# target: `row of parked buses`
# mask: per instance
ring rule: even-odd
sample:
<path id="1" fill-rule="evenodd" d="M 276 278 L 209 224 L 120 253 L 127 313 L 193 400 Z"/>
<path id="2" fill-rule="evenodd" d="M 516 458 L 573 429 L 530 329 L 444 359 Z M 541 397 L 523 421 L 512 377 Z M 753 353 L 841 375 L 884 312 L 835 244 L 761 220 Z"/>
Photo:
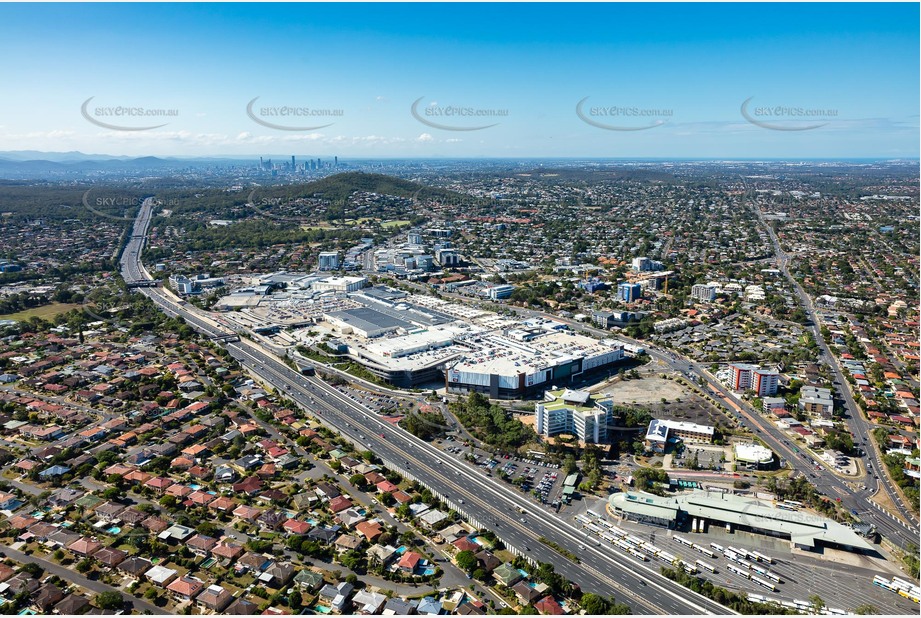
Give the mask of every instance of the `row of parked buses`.
<path id="1" fill-rule="evenodd" d="M 877 575 L 873 578 L 873 585 L 889 591 L 894 592 L 917 603 L 921 603 L 921 588 L 913 583 L 898 577 L 893 577 L 890 582 L 881 576 Z"/>
<path id="2" fill-rule="evenodd" d="M 728 549 L 740 555 L 745 558 L 759 562 L 769 564 L 773 564 L 774 562 L 773 558 L 756 551 L 737 548 L 730 546 Z M 721 547 L 719 551 L 723 551 Z"/>
<path id="3" fill-rule="evenodd" d="M 747 594 L 748 601 L 761 603 L 774 604 L 796 611 L 809 613 L 813 613 L 815 609 L 812 604 L 802 600 L 784 601 L 769 597 L 767 597 L 757 594 Z M 847 615 L 847 612 L 841 609 L 827 607 L 823 607 L 820 611 L 820 615 Z"/>
<path id="4" fill-rule="evenodd" d="M 703 554 L 711 558 L 715 558 L 716 557 L 712 551 L 700 545 L 677 535 L 672 538 L 677 542 L 683 545 L 690 547 Z"/>
<path id="5" fill-rule="evenodd" d="M 764 567 L 750 562 L 744 559 L 742 551 L 730 546 L 724 552 L 725 557 L 746 570 L 767 578 L 776 583 L 782 583 L 780 576 Z"/>
<path id="6" fill-rule="evenodd" d="M 774 584 L 755 575 L 748 570 L 730 563 L 726 566 L 728 571 L 750 580 L 755 583 L 773 592 L 777 590 Z"/>
<path id="7" fill-rule="evenodd" d="M 586 530 L 642 561 L 648 561 L 650 557 L 659 559 L 669 564 L 677 565 L 690 575 L 698 572 L 696 566 L 654 545 L 639 538 L 600 518 L 593 518 L 587 515 L 579 514 L 575 518 L 582 526 Z"/>

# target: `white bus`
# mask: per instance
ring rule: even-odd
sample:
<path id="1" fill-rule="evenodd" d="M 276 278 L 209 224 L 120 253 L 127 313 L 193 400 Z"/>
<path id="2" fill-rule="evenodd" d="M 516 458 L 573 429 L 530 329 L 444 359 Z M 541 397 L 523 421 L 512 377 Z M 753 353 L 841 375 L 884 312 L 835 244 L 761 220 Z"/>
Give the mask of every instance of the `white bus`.
<path id="1" fill-rule="evenodd" d="M 772 558 L 766 555 L 760 553 L 756 551 L 751 551 L 753 552 L 749 552 L 749 555 L 759 562 L 765 562 L 763 563 L 773 564 L 774 562 Z"/>
<path id="2" fill-rule="evenodd" d="M 767 581 L 758 577 L 751 577 L 751 580 L 761 586 L 773 592 L 776 588 L 773 583 Z"/>
<path id="3" fill-rule="evenodd" d="M 712 573 L 716 573 L 715 567 L 701 560 L 696 560 L 695 563 L 699 567 Z"/>
<path id="4" fill-rule="evenodd" d="M 647 556 L 644 554 L 631 547 L 627 550 L 631 555 L 632 555 L 637 558 L 644 562 L 648 560 Z"/>
<path id="5" fill-rule="evenodd" d="M 688 546 L 692 546 L 693 544 L 691 541 L 687 540 L 682 537 L 676 535 L 673 537 L 675 541 L 681 544 Z"/>
<path id="6" fill-rule="evenodd" d="M 710 550 L 702 546 L 695 543 L 691 545 L 695 550 L 701 553 L 706 555 L 711 558 L 715 558 L 714 553 Z"/>
<path id="7" fill-rule="evenodd" d="M 732 564 L 727 564 L 727 570 L 740 576 L 744 578 L 749 579 L 750 577 L 749 573 L 737 567 Z"/>

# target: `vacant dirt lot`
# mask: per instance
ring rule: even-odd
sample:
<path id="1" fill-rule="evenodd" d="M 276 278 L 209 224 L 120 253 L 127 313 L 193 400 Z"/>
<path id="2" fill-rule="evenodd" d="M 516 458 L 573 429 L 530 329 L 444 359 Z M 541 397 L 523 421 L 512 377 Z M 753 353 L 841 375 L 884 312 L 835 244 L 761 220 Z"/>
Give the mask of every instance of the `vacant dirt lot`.
<path id="1" fill-rule="evenodd" d="M 605 394 L 611 396 L 615 404 L 627 406 L 634 405 L 645 408 L 656 418 L 686 421 L 712 425 L 725 418 L 700 396 L 673 380 L 664 379 L 651 372 L 647 372 L 641 379 L 623 380 L 602 389 L 598 394 Z M 666 403 L 661 402 L 665 399 Z"/>
<path id="2" fill-rule="evenodd" d="M 633 403 L 644 405 L 660 404 L 663 398 L 670 401 L 690 397 L 690 393 L 685 390 L 682 386 L 674 381 L 655 377 L 648 377 L 643 379 L 622 380 L 603 390 L 602 392 L 611 396 L 615 403 L 620 405 Z"/>

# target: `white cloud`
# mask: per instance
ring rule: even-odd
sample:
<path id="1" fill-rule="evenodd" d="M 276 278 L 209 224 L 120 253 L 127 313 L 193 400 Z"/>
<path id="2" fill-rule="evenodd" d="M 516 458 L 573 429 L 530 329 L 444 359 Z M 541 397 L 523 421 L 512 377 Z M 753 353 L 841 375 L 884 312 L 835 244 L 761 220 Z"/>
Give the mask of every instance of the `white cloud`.
<path id="1" fill-rule="evenodd" d="M 430 142 L 434 141 L 434 139 L 432 135 L 428 133 L 422 133 L 417 139 L 417 141 L 422 142 Z"/>

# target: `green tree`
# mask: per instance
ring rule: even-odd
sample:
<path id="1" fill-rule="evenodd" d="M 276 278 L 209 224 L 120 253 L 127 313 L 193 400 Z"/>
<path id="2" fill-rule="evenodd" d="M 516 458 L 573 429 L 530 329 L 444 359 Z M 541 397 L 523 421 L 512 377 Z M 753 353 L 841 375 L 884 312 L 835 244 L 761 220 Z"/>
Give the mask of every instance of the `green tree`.
<path id="1" fill-rule="evenodd" d="M 455 561 L 458 567 L 466 573 L 470 573 L 478 567 L 479 563 L 474 553 L 468 550 L 465 550 L 458 553 L 455 558 Z"/>
<path id="2" fill-rule="evenodd" d="M 96 595 L 95 600 L 95 605 L 101 609 L 108 610 L 113 610 L 122 609 L 124 605 L 124 599 L 120 593 L 113 591 L 106 591 Z"/>
<path id="3" fill-rule="evenodd" d="M 577 464 L 575 459 L 572 454 L 568 454 L 565 458 L 562 465 L 562 472 L 564 476 L 568 476 L 577 470 Z"/>
<path id="4" fill-rule="evenodd" d="M 808 599 L 812 607 L 814 614 L 818 615 L 825 606 L 824 600 L 817 594 L 812 594 Z"/>
<path id="5" fill-rule="evenodd" d="M 218 536 L 221 532 L 221 529 L 218 525 L 211 521 L 201 521 L 196 527 L 196 531 L 200 534 L 207 536 L 214 537 Z"/>

